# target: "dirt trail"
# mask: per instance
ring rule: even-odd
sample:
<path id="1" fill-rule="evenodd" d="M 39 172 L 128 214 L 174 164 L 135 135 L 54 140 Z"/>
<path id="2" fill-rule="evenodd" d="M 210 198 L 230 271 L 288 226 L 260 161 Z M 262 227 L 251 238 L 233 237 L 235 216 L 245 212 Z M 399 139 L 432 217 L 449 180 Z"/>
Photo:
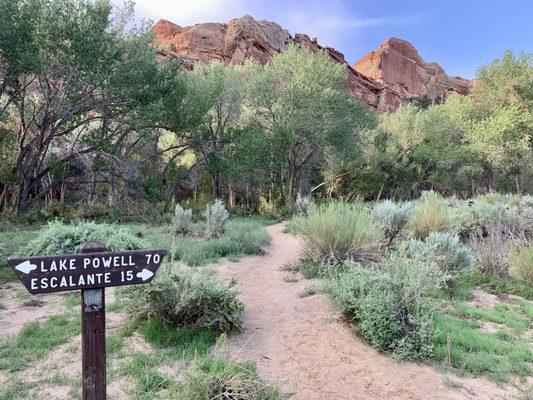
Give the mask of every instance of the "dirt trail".
<path id="1" fill-rule="evenodd" d="M 227 263 L 220 267 L 220 274 L 226 278 L 235 277 L 238 281 L 239 298 L 245 303 L 244 328 L 240 334 L 230 337 L 229 346 L 234 358 L 255 361 L 260 375 L 267 380 L 278 384 L 283 392 L 293 394 L 292 399 L 310 400 L 319 399 L 408 399 L 412 400 L 449 399 L 493 399 L 512 394 L 506 390 L 485 379 L 468 379 L 448 376 L 447 385 L 443 374 L 428 366 L 396 361 L 387 356 L 377 352 L 354 335 L 346 324 L 342 323 L 321 294 L 300 299 L 298 295 L 310 281 L 287 282 L 283 279 L 288 273 L 280 271 L 280 267 L 297 259 L 300 247 L 297 239 L 291 235 L 283 233 L 284 224 L 277 224 L 267 228 L 273 239 L 266 256 L 247 257 L 236 263 Z"/>

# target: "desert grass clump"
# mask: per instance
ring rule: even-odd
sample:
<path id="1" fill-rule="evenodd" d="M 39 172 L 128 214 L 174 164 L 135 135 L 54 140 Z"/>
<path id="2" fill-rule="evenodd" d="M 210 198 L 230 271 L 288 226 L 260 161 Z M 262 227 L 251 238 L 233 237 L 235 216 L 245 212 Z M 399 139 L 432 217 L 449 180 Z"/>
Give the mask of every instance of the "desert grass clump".
<path id="1" fill-rule="evenodd" d="M 302 196 L 299 192 L 296 199 L 295 207 L 296 205 L 296 210 L 300 216 L 307 217 L 309 216 L 311 206 L 309 197 L 305 196 Z"/>
<path id="2" fill-rule="evenodd" d="M 399 358 L 409 358 L 414 359 L 431 355 L 435 333 L 433 320 L 434 310 L 427 298 L 431 291 L 439 289 L 447 278 L 434 263 L 417 260 L 395 252 L 374 270 L 362 267 L 348 260 L 346 272 L 332 275 L 325 281 L 323 290 L 335 305 L 354 326 L 355 330 L 375 348 L 388 352 Z"/>
<path id="3" fill-rule="evenodd" d="M 510 271 L 511 275 L 517 278 L 522 279 L 526 281 L 531 285 L 533 285 L 533 246 L 522 245 L 517 247 L 511 252 L 510 261 Z"/>
<path id="4" fill-rule="evenodd" d="M 233 283 L 226 284 L 218 278 L 214 271 L 202 269 L 192 269 L 188 267 L 175 265 L 171 267 L 167 265 L 161 268 L 152 284 L 123 289 L 122 293 L 129 302 L 131 314 L 136 320 L 158 320 L 171 327 L 191 329 L 206 328 L 215 333 L 237 331 L 241 325 L 240 316 L 245 306 L 236 298 L 237 292 L 231 289 Z"/>
<path id="5" fill-rule="evenodd" d="M 208 238 L 215 238 L 220 236 L 224 234 L 226 222 L 229 217 L 229 214 L 224 205 L 223 200 L 218 199 L 212 204 L 207 204 L 206 209 L 202 214 L 206 221 L 206 234 Z"/>
<path id="6" fill-rule="evenodd" d="M 424 241 L 413 239 L 409 242 L 408 252 L 411 257 L 415 257 L 430 262 L 435 262 L 444 273 L 451 277 L 467 272 L 472 264 L 471 254 L 468 248 L 460 242 L 458 236 L 445 232 L 431 232 Z M 448 281 L 448 285 L 451 285 L 452 281 Z"/>
<path id="7" fill-rule="evenodd" d="M 416 206 L 414 215 L 411 220 L 410 227 L 414 237 L 420 240 L 424 240 L 431 232 L 443 231 L 449 227 L 448 206 L 442 197 L 438 193 L 431 191 L 424 193 L 419 201 L 419 204 Z"/>
<path id="8" fill-rule="evenodd" d="M 411 218 L 415 207 L 411 203 L 397 204 L 390 200 L 386 200 L 372 208 L 371 214 L 378 225 L 384 232 L 388 240 L 389 246 L 398 234 L 400 234 Z"/>
<path id="9" fill-rule="evenodd" d="M 148 247 L 146 241 L 138 237 L 127 228 L 118 225 L 92 222 L 79 222 L 71 224 L 67 224 L 57 221 L 53 221 L 48 223 L 37 235 L 34 240 L 33 238 L 22 251 L 23 254 L 28 256 L 39 255 L 47 255 L 67 253 L 78 253 L 81 247 L 84 243 L 93 241 L 100 242 L 108 251 L 117 251 L 141 249 Z"/>
<path id="10" fill-rule="evenodd" d="M 208 399 L 217 400 L 279 400 L 283 398 L 275 386 L 265 383 L 259 376 L 252 362 L 234 362 L 225 348 L 226 335 L 221 335 L 216 344 L 213 351 L 214 356 L 208 357 L 196 357 L 190 364 L 188 369 L 181 380 L 172 391 L 172 398 L 192 400 L 204 400 Z"/>
<path id="11" fill-rule="evenodd" d="M 297 230 L 303 237 L 303 248 L 305 259 L 315 262 L 338 264 L 347 259 L 363 261 L 373 257 L 383 236 L 382 232 L 374 223 L 371 217 L 360 203 L 331 202 L 320 206 L 306 218 L 299 217 L 296 221 Z"/>
<path id="12" fill-rule="evenodd" d="M 174 236 L 179 234 L 184 235 L 189 233 L 192 223 L 193 215 L 191 209 L 185 209 L 178 204 L 175 205 L 174 215 L 172 219 L 173 230 Z"/>

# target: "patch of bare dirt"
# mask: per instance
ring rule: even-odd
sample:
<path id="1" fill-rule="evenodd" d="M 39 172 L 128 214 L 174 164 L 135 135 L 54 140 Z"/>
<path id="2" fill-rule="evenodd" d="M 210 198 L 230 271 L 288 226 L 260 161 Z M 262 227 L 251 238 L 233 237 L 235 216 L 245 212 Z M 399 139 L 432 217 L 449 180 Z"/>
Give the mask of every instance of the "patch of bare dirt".
<path id="1" fill-rule="evenodd" d="M 0 308 L 0 338 L 4 338 L 13 335 L 17 335 L 28 322 L 35 321 L 43 321 L 47 319 L 52 315 L 64 313 L 65 309 L 65 294 L 57 294 L 29 295 L 20 283 L 15 283 L 5 284 L 0 287 L 3 295 L 1 301 L 3 308 Z"/>
<path id="2" fill-rule="evenodd" d="M 284 224 L 277 224 L 267 228 L 273 240 L 266 256 L 245 257 L 240 262 L 223 264 L 220 269 L 221 275 L 226 278 L 236 277 L 239 297 L 245 303 L 243 331 L 229 338 L 228 344 L 233 357 L 240 360 L 254 360 L 260 375 L 270 382 L 277 384 L 283 392 L 293 394 L 292 399 L 309 400 L 346 399 L 363 400 L 370 399 L 449 400 L 480 399 L 485 400 L 514 394 L 514 390 L 498 387 L 488 379 L 474 379 L 453 377 L 454 387 L 446 387 L 444 375 L 431 367 L 408 362 L 398 362 L 387 356 L 379 353 L 357 337 L 346 324 L 342 323 L 321 294 L 302 298 L 298 296 L 309 282 L 303 279 L 297 282 L 286 282 L 286 273 L 279 268 L 298 259 L 300 244 L 296 238 L 283 232 Z"/>

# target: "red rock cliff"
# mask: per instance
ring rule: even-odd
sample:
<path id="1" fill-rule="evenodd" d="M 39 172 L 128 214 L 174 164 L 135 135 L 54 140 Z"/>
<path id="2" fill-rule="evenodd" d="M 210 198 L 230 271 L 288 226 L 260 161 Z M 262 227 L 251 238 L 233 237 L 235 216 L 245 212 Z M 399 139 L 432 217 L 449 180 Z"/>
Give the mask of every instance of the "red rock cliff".
<path id="1" fill-rule="evenodd" d="M 399 93 L 402 98 L 421 97 L 427 97 L 431 99 L 444 99 L 448 92 L 453 91 L 466 95 L 468 94 L 472 85 L 472 81 L 457 77 L 449 77 L 438 63 L 428 63 L 423 60 L 414 46 L 407 41 L 395 38 L 390 38 L 382 43 L 378 49 L 369 53 L 364 56 L 352 66 L 357 71 L 366 76 L 386 85 Z"/>
<path id="2" fill-rule="evenodd" d="M 392 84 L 378 76 L 377 68 L 372 67 L 373 62 L 368 62 L 368 67 L 358 70 L 347 63 L 342 53 L 332 48 L 320 46 L 316 39 L 303 34 L 292 35 L 276 23 L 262 20 L 258 21 L 248 15 L 225 23 L 204 23 L 185 27 L 181 27 L 166 20 L 161 20 L 154 25 L 153 30 L 160 49 L 159 56 L 163 58 L 181 57 L 184 67 L 191 69 L 196 61 L 205 62 L 215 60 L 227 63 L 242 64 L 248 57 L 264 64 L 276 54 L 284 50 L 289 44 L 304 45 L 315 51 L 324 50 L 333 60 L 346 66 L 349 86 L 353 95 L 369 107 L 382 111 L 393 111 L 410 97 L 417 97 L 419 93 L 425 94 L 424 89 L 416 86 L 416 90 L 406 89 L 400 84 Z M 450 78 L 443 71 L 437 77 L 444 82 L 439 85 L 444 87 L 456 78 Z M 423 62 L 414 48 L 409 43 L 405 42 L 415 52 L 422 66 Z M 427 71 L 437 68 L 425 63 Z M 418 81 L 414 70 L 412 81 Z M 367 55 L 370 61 L 376 59 L 371 55 Z M 370 72 L 376 70 L 375 77 Z M 432 72 L 427 72 L 428 77 Z"/>

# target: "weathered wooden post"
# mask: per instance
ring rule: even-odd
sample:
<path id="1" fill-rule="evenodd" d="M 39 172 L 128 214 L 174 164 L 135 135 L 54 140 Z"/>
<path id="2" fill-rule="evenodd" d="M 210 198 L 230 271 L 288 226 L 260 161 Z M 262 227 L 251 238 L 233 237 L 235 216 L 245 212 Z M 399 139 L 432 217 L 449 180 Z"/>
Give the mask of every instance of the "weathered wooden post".
<path id="1" fill-rule="evenodd" d="M 8 262 L 28 291 L 32 294 L 77 290 L 81 290 L 82 371 L 82 391 L 84 400 L 105 400 L 106 394 L 105 312 L 105 287 L 142 284 L 151 282 L 166 253 L 164 249 L 140 250 L 117 252 L 107 252 L 99 242 L 89 242 L 84 245 L 79 254 L 70 254 L 18 258 L 9 258 Z"/>
<path id="2" fill-rule="evenodd" d="M 105 337 L 105 288 L 96 288 L 94 289 L 81 289 L 81 322 L 82 376 L 82 400 L 106 400 L 106 360 Z M 99 242 L 88 242 L 81 249 L 81 254 L 92 253 L 100 253 L 106 250 Z"/>

